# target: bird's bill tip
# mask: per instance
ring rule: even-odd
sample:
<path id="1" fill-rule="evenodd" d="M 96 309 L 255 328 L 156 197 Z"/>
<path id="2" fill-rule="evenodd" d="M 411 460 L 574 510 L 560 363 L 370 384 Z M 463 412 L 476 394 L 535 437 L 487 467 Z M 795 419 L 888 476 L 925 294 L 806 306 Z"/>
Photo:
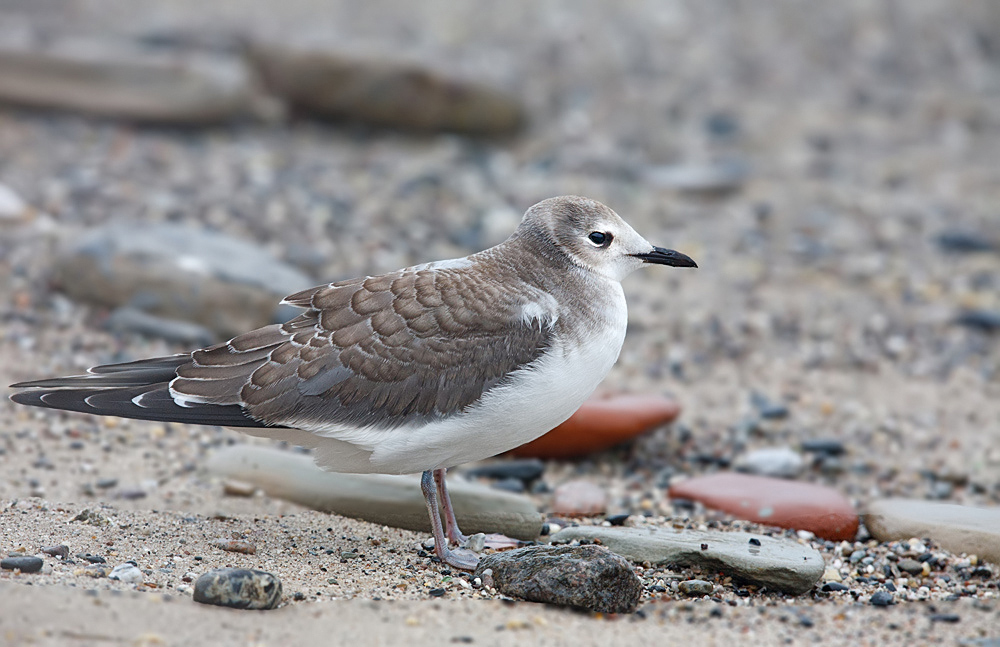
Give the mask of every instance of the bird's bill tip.
<path id="1" fill-rule="evenodd" d="M 655 246 L 652 251 L 638 254 L 633 254 L 634 257 L 641 259 L 644 263 L 657 264 L 679 267 L 687 267 L 698 268 L 697 263 L 690 257 L 678 251 Z"/>

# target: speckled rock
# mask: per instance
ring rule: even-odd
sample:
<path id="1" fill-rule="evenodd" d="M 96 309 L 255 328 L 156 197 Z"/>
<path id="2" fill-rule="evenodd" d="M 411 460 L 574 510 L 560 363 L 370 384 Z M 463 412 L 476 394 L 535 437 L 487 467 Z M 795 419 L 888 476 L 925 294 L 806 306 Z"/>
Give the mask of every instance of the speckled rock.
<path id="1" fill-rule="evenodd" d="M 280 580 L 273 574 L 257 570 L 229 568 L 224 568 L 211 571 L 200 576 L 195 582 L 193 599 L 199 603 L 242 609 L 265 610 L 275 608 L 281 601 L 282 589 Z"/>
<path id="2" fill-rule="evenodd" d="M 215 232 L 166 223 L 158 224 L 119 223 L 92 230 L 57 259 L 53 274 L 54 282 L 74 299 L 111 307 L 126 305 L 163 317 L 198 323 L 224 336 L 231 336 L 287 317 L 292 312 L 279 306 L 281 298 L 317 283 L 297 270 L 272 258 L 254 244 Z"/>
<path id="3" fill-rule="evenodd" d="M 814 549 L 789 540 L 738 532 L 680 530 L 669 528 L 633 528 L 580 526 L 563 529 L 550 538 L 553 543 L 569 542 L 575 540 L 600 540 L 602 545 L 632 561 L 681 566 L 697 566 L 708 572 L 721 572 L 738 579 L 793 594 L 808 592 L 822 576 L 825 568 L 822 555 Z"/>
<path id="4" fill-rule="evenodd" d="M 932 539 L 946 549 L 959 553 L 976 554 L 980 559 L 1000 563 L 1000 509 L 965 506 L 912 499 L 885 499 L 871 502 L 863 514 L 865 524 L 872 536 L 881 541 L 905 540 L 914 537 Z"/>
<path id="5" fill-rule="evenodd" d="M 837 491 L 827 487 L 799 482 L 791 484 L 785 479 L 730 473 L 721 473 L 684 480 L 670 486 L 669 493 L 671 497 L 700 501 L 709 507 L 725 511 L 739 518 L 780 527 L 809 531 L 822 538 L 833 540 L 853 540 L 859 525 L 858 517 L 851 504 Z"/>
<path id="6" fill-rule="evenodd" d="M 114 567 L 108 575 L 108 579 L 121 581 L 127 583 L 137 584 L 143 582 L 144 578 L 142 572 L 134 562 L 125 562 Z"/>
<path id="7" fill-rule="evenodd" d="M 580 608 L 603 613 L 630 613 L 636 610 L 642 591 L 642 584 L 625 559 L 600 546 L 588 545 L 584 546 L 533 546 L 482 556 L 475 576 L 484 577 L 489 569 L 494 587 L 502 593 L 527 600 Z"/>

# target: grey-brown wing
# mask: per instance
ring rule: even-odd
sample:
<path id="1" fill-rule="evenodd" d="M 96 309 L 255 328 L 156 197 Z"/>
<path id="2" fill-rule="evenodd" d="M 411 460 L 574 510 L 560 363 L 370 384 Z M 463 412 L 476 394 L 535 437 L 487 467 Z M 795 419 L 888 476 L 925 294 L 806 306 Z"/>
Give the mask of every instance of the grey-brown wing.
<path id="1" fill-rule="evenodd" d="M 179 367 L 170 388 L 175 397 L 192 404 L 239 405 L 255 420 L 270 425 L 296 426 L 309 429 L 343 427 L 394 427 L 444 418 L 463 410 L 512 373 L 536 361 L 552 343 L 552 326 L 520 316 L 526 297 L 506 291 L 499 283 L 479 281 L 467 273 L 422 269 L 316 287 L 285 299 L 308 310 L 286 324 L 264 328 L 233 339 L 231 343 L 192 353 L 192 362 Z"/>

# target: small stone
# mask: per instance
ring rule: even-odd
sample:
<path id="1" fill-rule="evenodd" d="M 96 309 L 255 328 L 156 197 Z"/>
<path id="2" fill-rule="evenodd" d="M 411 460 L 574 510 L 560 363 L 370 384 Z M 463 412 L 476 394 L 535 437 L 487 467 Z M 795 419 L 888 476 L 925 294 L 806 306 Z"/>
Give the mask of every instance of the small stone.
<path id="1" fill-rule="evenodd" d="M 540 459 L 530 459 L 516 459 L 489 463 L 484 465 L 480 465 L 466 471 L 465 475 L 471 478 L 483 478 L 496 480 L 515 479 L 523 482 L 526 487 L 543 475 L 545 465 Z"/>
<path id="2" fill-rule="evenodd" d="M 873 606 L 885 607 L 894 604 L 894 599 L 893 594 L 887 591 L 878 591 L 871 595 L 870 602 Z"/>
<path id="3" fill-rule="evenodd" d="M 826 568 L 823 574 L 822 579 L 827 582 L 842 582 L 842 576 L 839 570 L 831 566 Z"/>
<path id="4" fill-rule="evenodd" d="M 798 482 L 792 483 L 783 479 L 732 473 L 720 473 L 708 476 L 693 478 L 675 483 L 668 490 L 670 497 L 699 501 L 708 507 L 722 510 L 746 520 L 799 530 L 807 530 L 824 539 L 836 541 L 854 539 L 859 525 L 858 517 L 852 505 L 836 490 L 815 484 Z"/>
<path id="5" fill-rule="evenodd" d="M 523 481 L 515 478 L 505 478 L 496 481 L 491 484 L 492 488 L 518 494 L 525 492 L 525 486 Z"/>
<path id="6" fill-rule="evenodd" d="M 93 555 L 88 553 L 86 554 L 79 554 L 75 556 L 92 564 L 105 564 L 107 560 L 103 557 L 98 555 Z"/>
<path id="7" fill-rule="evenodd" d="M 839 582 L 830 581 L 823 584 L 820 590 L 824 592 L 837 592 L 848 591 L 851 589 L 849 587 Z"/>
<path id="8" fill-rule="evenodd" d="M 949 230 L 940 233 L 937 238 L 937 242 L 941 249 L 949 252 L 966 253 L 988 252 L 1000 250 L 1000 243 L 989 238 L 980 232 L 959 230 Z"/>
<path id="9" fill-rule="evenodd" d="M 232 539 L 218 539 L 210 544 L 225 551 L 251 555 L 256 554 L 256 549 L 255 545 L 247 541 Z"/>
<path id="10" fill-rule="evenodd" d="M 796 478 L 804 468 L 804 461 L 798 453 L 787 447 L 776 447 L 756 450 L 748 453 L 737 459 L 734 466 L 738 471 L 765 476 L 784 478 Z"/>
<path id="11" fill-rule="evenodd" d="M 95 481 L 95 486 L 100 489 L 107 489 L 115 487 L 118 485 L 118 478 L 102 478 Z"/>
<path id="12" fill-rule="evenodd" d="M 842 456 L 846 451 L 844 444 L 840 440 L 834 439 L 813 439 L 803 441 L 801 445 L 801 451 L 829 456 Z"/>
<path id="13" fill-rule="evenodd" d="M 551 513 L 568 517 L 591 516 L 602 514 L 606 511 L 607 503 L 607 495 L 604 489 L 588 481 L 580 480 L 574 480 L 560 485 L 554 490 Z"/>
<path id="14" fill-rule="evenodd" d="M 680 413 L 680 407 L 674 400 L 660 396 L 648 395 L 616 395 L 605 397 L 595 397 L 588 400 L 567 420 L 544 435 L 511 451 L 512 455 L 548 459 L 567 459 L 580 457 L 609 449 L 656 428 L 673 421 Z"/>
<path id="15" fill-rule="evenodd" d="M 678 585 L 678 590 L 685 595 L 694 596 L 711 595 L 714 590 L 714 584 L 708 581 L 697 579 L 681 581 Z"/>
<path id="16" fill-rule="evenodd" d="M 257 488 L 252 484 L 232 479 L 227 479 L 223 481 L 223 491 L 225 495 L 237 497 L 248 497 L 253 496 Z"/>
<path id="17" fill-rule="evenodd" d="M 18 570 L 22 573 L 34 573 L 40 571 L 44 563 L 43 559 L 35 556 L 13 556 L 0 560 L 0 569 L 7 570 Z"/>
<path id="18" fill-rule="evenodd" d="M 281 583 L 277 577 L 264 571 L 244 569 L 225 568 L 213 570 L 200 576 L 195 583 L 193 599 L 200 603 L 242 609 L 258 609 L 263 610 L 276 608 L 281 599 Z"/>
<path id="19" fill-rule="evenodd" d="M 29 209 L 27 205 L 19 195 L 12 189 L 4 184 L 0 183 L 0 221 L 10 220 L 11 221 L 24 219 L 29 213 Z"/>
<path id="20" fill-rule="evenodd" d="M 751 394 L 751 402 L 760 414 L 761 418 L 774 420 L 787 418 L 789 414 L 789 409 L 786 404 L 773 402 L 761 393 L 755 392 Z"/>
<path id="21" fill-rule="evenodd" d="M 486 537 L 485 533 L 476 533 L 469 536 L 465 544 L 465 548 L 477 553 L 482 552 L 485 548 Z"/>
<path id="22" fill-rule="evenodd" d="M 901 559 L 897 565 L 899 570 L 913 575 L 922 574 L 924 569 L 924 564 L 916 560 L 910 559 Z"/>
<path id="23" fill-rule="evenodd" d="M 117 580 L 126 583 L 135 584 L 142 583 L 144 579 L 142 571 L 133 563 L 129 562 L 125 562 L 114 567 L 107 577 L 112 580 Z"/>
<path id="24" fill-rule="evenodd" d="M 623 526 L 626 522 L 630 516 L 629 514 L 617 514 L 615 515 L 610 515 L 605 518 L 605 521 L 612 526 Z"/>
<path id="25" fill-rule="evenodd" d="M 952 613 L 931 613 L 928 617 L 931 622 L 942 622 L 952 624 L 960 622 L 961 618 L 958 614 Z"/>
<path id="26" fill-rule="evenodd" d="M 69 548 L 65 545 L 60 544 L 60 545 L 49 546 L 40 548 L 42 553 L 64 560 L 69 557 Z"/>
<path id="27" fill-rule="evenodd" d="M 955 323 L 959 325 L 976 329 L 984 332 L 991 333 L 1000 330 L 1000 311 L 976 309 L 961 312 L 955 319 Z"/>
<path id="28" fill-rule="evenodd" d="M 583 545 L 579 546 L 533 546 L 487 555 L 481 558 L 475 575 L 487 581 L 486 571 L 490 569 L 494 588 L 502 593 L 527 600 L 580 608 L 602 613 L 631 613 L 636 610 L 643 590 L 642 583 L 625 559 L 600 546 Z"/>

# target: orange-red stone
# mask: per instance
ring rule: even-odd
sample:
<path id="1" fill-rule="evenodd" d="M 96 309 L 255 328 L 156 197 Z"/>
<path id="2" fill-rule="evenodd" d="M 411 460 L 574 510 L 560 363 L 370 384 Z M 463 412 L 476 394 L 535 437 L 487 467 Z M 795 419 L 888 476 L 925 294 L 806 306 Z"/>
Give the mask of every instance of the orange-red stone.
<path id="1" fill-rule="evenodd" d="M 741 519 L 786 528 L 809 531 L 822 538 L 830 540 L 854 540 L 859 524 L 858 515 L 849 501 L 834 489 L 813 484 L 774 478 L 732 473 L 723 473 L 680 481 L 669 488 L 669 496 L 699 501 L 708 507 L 727 512 Z"/>
<path id="2" fill-rule="evenodd" d="M 660 396 L 650 395 L 619 395 L 601 398 L 593 398 L 584 403 L 569 419 L 541 437 L 511 451 L 515 456 L 562 459 L 579 457 L 605 450 L 673 420 L 679 415 L 680 407 L 674 400 Z"/>

